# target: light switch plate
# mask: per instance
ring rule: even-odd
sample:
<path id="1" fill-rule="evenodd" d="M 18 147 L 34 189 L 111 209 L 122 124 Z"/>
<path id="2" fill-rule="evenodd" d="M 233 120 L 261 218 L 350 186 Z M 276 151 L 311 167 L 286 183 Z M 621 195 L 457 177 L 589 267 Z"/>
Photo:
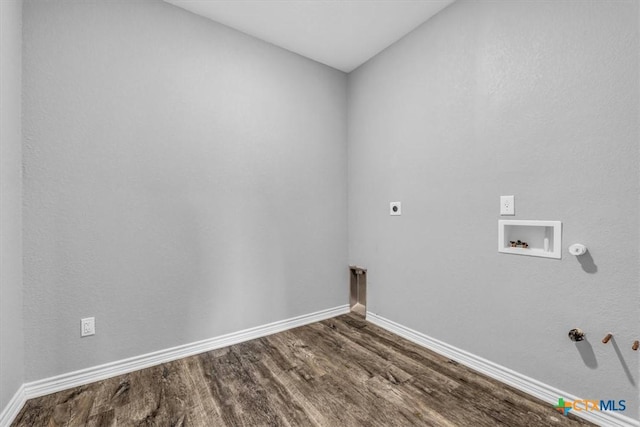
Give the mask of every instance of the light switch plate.
<path id="1" fill-rule="evenodd" d="M 395 216 L 399 216 L 402 214 L 401 211 L 401 202 L 390 202 L 390 215 Z"/>
<path id="2" fill-rule="evenodd" d="M 510 195 L 506 196 L 501 196 L 500 199 L 500 215 L 515 215 L 515 206 L 514 197 L 513 195 Z"/>

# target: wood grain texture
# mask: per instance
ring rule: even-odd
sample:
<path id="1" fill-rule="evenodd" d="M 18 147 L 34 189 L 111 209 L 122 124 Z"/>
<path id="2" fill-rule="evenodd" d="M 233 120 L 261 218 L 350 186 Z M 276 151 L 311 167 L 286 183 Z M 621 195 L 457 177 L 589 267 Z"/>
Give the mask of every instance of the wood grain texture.
<path id="1" fill-rule="evenodd" d="M 574 426 L 590 424 L 572 416 L 564 417 L 547 404 L 421 347 L 367 322 L 355 315 L 349 314 L 225 348 L 205 353 L 28 401 L 12 426 L 316 426 L 535 426 Z"/>

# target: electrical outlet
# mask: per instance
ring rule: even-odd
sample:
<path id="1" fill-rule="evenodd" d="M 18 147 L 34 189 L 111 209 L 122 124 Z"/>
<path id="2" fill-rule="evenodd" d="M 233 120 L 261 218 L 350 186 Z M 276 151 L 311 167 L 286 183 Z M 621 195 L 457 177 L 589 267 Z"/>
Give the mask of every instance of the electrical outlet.
<path id="1" fill-rule="evenodd" d="M 95 320 L 94 316 L 89 318 L 85 318 L 81 319 L 81 337 L 95 335 Z"/>
<path id="2" fill-rule="evenodd" d="M 515 196 L 512 195 L 508 196 L 501 196 L 500 199 L 500 215 L 515 215 L 515 206 L 514 197 Z"/>
<path id="3" fill-rule="evenodd" d="M 395 216 L 399 216 L 402 214 L 401 211 L 401 202 L 390 202 L 390 215 Z"/>

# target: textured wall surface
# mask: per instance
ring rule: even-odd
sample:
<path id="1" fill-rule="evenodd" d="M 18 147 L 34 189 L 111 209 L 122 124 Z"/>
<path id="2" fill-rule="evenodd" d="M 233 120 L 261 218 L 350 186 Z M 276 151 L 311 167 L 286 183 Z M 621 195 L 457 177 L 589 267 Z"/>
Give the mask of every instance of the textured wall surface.
<path id="1" fill-rule="evenodd" d="M 24 364 L 24 344 L 22 306 L 22 207 L 21 112 L 21 40 L 22 4 L 20 0 L 12 1 L 1 0 L 0 5 L 0 413 L 4 408 L 23 382 Z"/>
<path id="2" fill-rule="evenodd" d="M 368 310 L 580 397 L 597 399 L 627 399 L 627 416 L 638 417 L 638 353 L 631 350 L 632 341 L 639 338 L 639 134 L 638 1 L 527 2 L 457 2 L 349 76 L 349 261 L 368 267 Z M 516 219 L 563 220 L 563 259 L 557 260 L 496 253 L 499 195 L 516 196 Z M 576 326 L 587 331 L 588 341 L 577 345 L 568 340 L 567 331 Z M 568 253 L 568 245 L 581 242 L 589 247 L 589 255 L 580 260 Z M 403 216 L 389 217 L 389 201 L 403 201 Z M 606 346 L 599 342 L 608 331 L 614 332 L 615 341 Z"/>
<path id="3" fill-rule="evenodd" d="M 159 1 L 113 2 L 27 1 L 24 10 L 24 175 L 26 380 L 34 380 L 211 337 L 347 303 L 346 75 Z M 80 339 L 79 320 L 87 316 L 96 316 L 97 335 Z"/>
<path id="4" fill-rule="evenodd" d="M 26 381 L 35 380 L 346 303 L 347 260 L 369 268 L 368 308 L 375 313 L 581 397 L 629 400 L 627 415 L 638 416 L 638 357 L 630 348 L 640 325 L 639 260 L 638 2 L 457 2 L 349 76 L 347 113 L 345 75 L 160 2 L 29 2 L 25 5 L 24 88 L 24 168 Z M 9 3 L 3 1 L 2 90 L 2 373 L 1 408 L 23 379 L 18 362 L 5 363 L 5 339 L 20 345 L 19 270 L 4 270 L 5 245 L 21 239 L 4 231 L 19 231 L 19 192 L 5 193 L 5 183 L 19 182 L 19 147 L 4 136 L 20 129 L 5 127 L 5 114 L 15 114 L 16 95 L 5 97 L 5 78 L 20 79 L 4 55 L 20 56 L 15 43 L 5 48 L 5 17 Z M 497 254 L 498 195 L 515 194 L 517 219 L 563 220 L 563 260 Z M 97 316 L 97 336 L 79 338 L 79 318 Z M 587 331 L 589 341 L 576 345 L 567 340 L 566 332 L 577 325 Z M 580 261 L 566 252 L 569 243 L 585 243 L 591 251 Z M 403 201 L 402 217 L 388 216 L 388 201 Z M 349 254 L 347 258 L 347 181 L 349 186 Z M 609 346 L 599 342 L 609 330 L 616 336 Z M 11 361 L 21 359 L 22 351 L 11 347 Z M 349 171 L 347 180 L 347 116 L 349 120 Z"/>

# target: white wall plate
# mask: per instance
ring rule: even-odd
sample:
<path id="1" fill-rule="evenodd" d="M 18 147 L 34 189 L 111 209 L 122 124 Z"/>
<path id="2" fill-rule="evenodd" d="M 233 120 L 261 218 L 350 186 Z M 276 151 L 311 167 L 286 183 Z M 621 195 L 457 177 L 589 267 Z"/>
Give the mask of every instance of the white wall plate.
<path id="1" fill-rule="evenodd" d="M 395 216 L 399 216 L 402 214 L 401 211 L 401 202 L 390 202 L 390 215 Z"/>

